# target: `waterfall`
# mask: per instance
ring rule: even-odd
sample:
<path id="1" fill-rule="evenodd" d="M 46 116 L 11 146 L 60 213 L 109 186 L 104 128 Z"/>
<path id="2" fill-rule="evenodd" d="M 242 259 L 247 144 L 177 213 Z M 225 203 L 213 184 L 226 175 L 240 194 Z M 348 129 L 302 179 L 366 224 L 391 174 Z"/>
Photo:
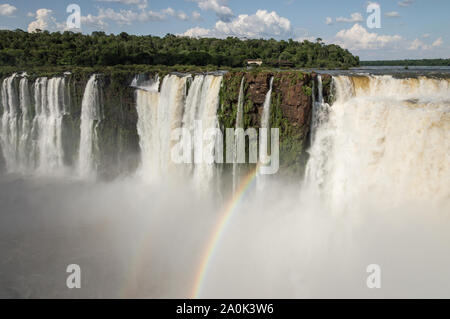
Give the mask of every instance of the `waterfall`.
<path id="1" fill-rule="evenodd" d="M 1 144 L 6 164 L 7 172 L 17 172 L 20 168 L 17 162 L 18 159 L 19 133 L 18 123 L 20 114 L 19 104 L 19 100 L 17 92 L 16 82 L 17 74 L 14 74 L 3 80 L 2 87 L 2 113 L 1 136 Z"/>
<path id="2" fill-rule="evenodd" d="M 244 103 L 244 91 L 245 77 L 242 77 L 241 83 L 240 85 L 238 101 L 236 117 L 236 123 L 235 127 L 236 129 L 240 128 L 244 128 L 243 115 L 244 111 L 243 107 Z M 235 140 L 233 168 L 233 192 L 234 194 L 239 183 L 240 176 L 239 163 L 237 163 L 237 151 L 239 142 L 235 135 Z"/>
<path id="3" fill-rule="evenodd" d="M 310 174 L 309 183 L 321 190 L 332 206 L 344 209 L 354 206 L 360 198 L 370 196 L 379 201 L 383 200 L 394 204 L 399 201 L 424 200 L 448 201 L 450 173 L 450 88 L 449 81 L 444 79 L 419 78 L 397 79 L 390 76 L 337 76 L 333 79 L 336 90 L 336 102 L 330 107 L 328 117 L 317 129 L 308 164 Z"/>
<path id="4" fill-rule="evenodd" d="M 317 74 L 317 85 L 314 84 L 311 122 L 310 129 L 310 146 L 314 145 L 316 138 L 317 131 L 322 125 L 326 125 L 330 108 L 330 104 L 324 103 L 323 96 L 323 89 L 322 76 Z M 322 166 L 324 165 L 324 161 L 308 161 L 305 170 L 305 182 L 310 183 L 313 179 L 316 186 L 320 186 L 323 182 L 323 178 L 322 174 L 324 170 Z M 326 135 L 327 136 L 322 135 L 321 139 L 317 142 L 321 146 L 317 146 L 313 149 L 321 153 L 320 158 L 325 160 L 330 149 L 330 136 Z M 317 99 L 316 97 L 315 90 L 317 86 Z"/>
<path id="5" fill-rule="evenodd" d="M 99 124 L 102 119 L 98 82 L 97 75 L 93 74 L 90 78 L 86 85 L 83 96 L 81 113 L 80 136 L 80 143 L 78 165 L 78 176 L 85 178 L 95 178 L 98 158 L 98 142 L 97 129 Z"/>
<path id="6" fill-rule="evenodd" d="M 266 94 L 261 117 L 261 128 L 267 129 L 267 134 L 260 139 L 259 154 L 264 154 L 265 156 L 268 152 L 268 144 L 270 141 L 269 137 L 270 135 L 270 115 L 271 99 L 273 84 L 274 77 L 272 75 L 270 82 L 269 90 Z M 257 178 L 257 184 L 259 188 L 264 188 L 265 180 L 265 176 L 258 173 Z M 261 158 L 258 159 L 261 160 Z"/>
<path id="7" fill-rule="evenodd" d="M 168 75 L 162 80 L 161 91 L 137 89 L 138 131 L 142 156 L 141 165 L 139 175 L 149 181 L 154 181 L 166 176 L 167 173 L 180 176 L 190 176 L 196 186 L 200 189 L 207 189 L 214 176 L 214 163 L 208 164 L 201 162 L 201 158 L 196 160 L 193 146 L 195 137 L 199 138 L 200 148 L 210 156 L 214 155 L 209 141 L 195 135 L 196 127 L 200 123 L 204 131 L 210 128 L 218 128 L 217 111 L 219 100 L 219 93 L 222 76 L 208 75 L 198 75 L 193 78 L 186 97 L 187 84 L 188 76 Z M 191 149 L 183 151 L 189 152 L 190 163 L 177 166 L 172 162 L 172 148 L 175 144 L 171 140 L 172 131 L 177 128 L 183 128 L 189 131 L 191 139 Z"/>
<path id="8" fill-rule="evenodd" d="M 63 168 L 64 164 L 64 154 L 62 144 L 62 118 L 64 107 L 64 101 L 60 89 L 65 78 L 59 77 L 58 78 L 42 79 L 39 86 L 41 91 L 38 95 L 41 99 L 45 96 L 45 102 L 36 107 L 36 114 L 38 134 L 38 140 L 37 144 L 38 150 L 38 171 L 44 174 L 48 174 Z"/>
<path id="9" fill-rule="evenodd" d="M 196 163 L 194 169 L 194 183 L 198 189 L 205 191 L 209 190 L 211 185 L 210 184 L 215 176 L 215 165 L 214 161 L 216 140 L 217 136 L 217 130 L 219 130 L 219 125 L 217 117 L 217 111 L 219 103 L 219 92 L 222 80 L 222 76 L 206 75 L 202 80 L 203 84 L 199 93 L 194 92 L 191 87 L 188 97 L 189 99 L 189 95 L 200 96 L 200 103 L 195 103 L 191 106 L 186 103 L 186 111 L 190 110 L 193 106 L 198 108 L 196 112 L 196 118 L 197 123 L 201 123 L 203 134 L 207 133 L 207 130 L 216 129 L 216 132 L 207 137 L 205 135 L 201 141 L 200 140 L 202 151 L 203 159 L 201 163 Z"/>
<path id="10" fill-rule="evenodd" d="M 163 80 L 160 92 L 151 91 L 137 90 L 138 130 L 142 154 L 140 174 L 145 180 L 154 181 L 164 177 L 173 167 L 170 155 L 172 145 L 171 136 L 172 129 L 181 127 L 184 108 L 184 104 L 186 89 L 186 83 L 187 77 L 180 77 L 176 75 L 167 75 Z"/>
<path id="11" fill-rule="evenodd" d="M 1 132 L 1 144 L 8 171 L 14 173 L 34 173 L 48 175 L 52 175 L 62 170 L 64 165 L 64 154 L 62 144 L 62 118 L 64 107 L 64 78 L 58 77 L 49 79 L 45 78 L 38 78 L 33 85 L 34 96 L 31 100 L 29 82 L 27 76 L 21 76 L 18 87 L 16 83 L 19 76 L 15 74 L 3 81 L 2 88 L 2 98 L 3 110 Z"/>
<path id="12" fill-rule="evenodd" d="M 27 78 L 23 77 L 20 81 L 19 86 L 19 92 L 20 90 L 19 98 L 21 114 L 21 123 L 19 131 L 18 158 L 17 162 L 20 167 L 20 171 L 25 171 L 29 169 L 33 164 L 33 154 L 36 152 L 32 145 L 31 134 L 32 123 L 33 117 L 31 107 L 31 103 L 29 87 Z"/>

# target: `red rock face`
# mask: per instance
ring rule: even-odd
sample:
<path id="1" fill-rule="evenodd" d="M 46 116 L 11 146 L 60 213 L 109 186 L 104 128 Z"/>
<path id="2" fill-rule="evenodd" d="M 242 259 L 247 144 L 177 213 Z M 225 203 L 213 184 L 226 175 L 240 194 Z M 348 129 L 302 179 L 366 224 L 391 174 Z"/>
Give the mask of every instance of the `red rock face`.
<path id="1" fill-rule="evenodd" d="M 311 75 L 305 74 L 303 75 L 299 72 L 279 72 L 275 74 L 267 72 L 260 72 L 256 74 L 252 73 L 246 73 L 245 76 L 247 87 L 246 96 L 252 103 L 254 109 L 246 113 L 252 118 L 252 124 L 259 126 L 264 102 L 266 95 L 269 90 L 270 78 L 275 75 L 273 87 L 272 98 L 281 95 L 281 104 L 278 106 L 272 103 L 272 107 L 280 107 L 282 111 L 283 116 L 287 118 L 292 125 L 300 127 L 307 126 L 311 109 L 312 100 L 311 96 L 308 96 L 302 86 L 310 86 Z"/>
<path id="2" fill-rule="evenodd" d="M 284 73 L 279 73 L 275 79 L 274 92 L 281 92 L 282 97 L 280 106 L 284 117 L 286 117 L 292 125 L 302 127 L 307 126 L 311 109 L 312 99 L 305 91 L 304 87 L 310 86 L 309 83 L 311 79 L 310 75 L 305 74 L 301 76 L 296 72 L 286 72 Z"/>
<path id="3" fill-rule="evenodd" d="M 264 103 L 266 95 L 269 89 L 269 86 L 271 74 L 267 73 L 257 73 L 259 74 L 246 73 L 245 76 L 246 82 L 248 85 L 248 89 L 249 97 L 254 104 L 261 107 Z"/>

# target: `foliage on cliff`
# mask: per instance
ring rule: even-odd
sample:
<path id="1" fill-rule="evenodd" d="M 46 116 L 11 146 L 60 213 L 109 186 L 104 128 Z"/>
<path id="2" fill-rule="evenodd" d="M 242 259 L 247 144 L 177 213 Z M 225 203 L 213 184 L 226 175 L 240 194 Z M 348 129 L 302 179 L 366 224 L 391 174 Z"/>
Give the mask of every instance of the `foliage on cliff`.
<path id="1" fill-rule="evenodd" d="M 246 40 L 230 37 L 226 39 L 179 37 L 169 34 L 164 37 L 130 35 L 126 33 L 107 35 L 103 32 L 94 32 L 90 35 L 65 31 L 64 33 L 43 31 L 32 33 L 28 33 L 21 30 L 12 31 L 2 30 L 0 34 L 0 65 L 18 66 L 22 67 L 50 65 L 71 66 L 106 66 L 136 64 L 157 65 L 193 65 L 200 66 L 213 65 L 219 67 L 243 67 L 246 59 L 262 59 L 267 63 L 272 64 L 277 61 L 286 61 L 297 67 L 309 67 L 344 68 L 359 65 L 359 58 L 354 56 L 348 51 L 334 44 L 326 45 L 319 40 L 315 42 L 306 41 L 298 42 L 291 39 L 279 41 L 272 39 L 266 40 L 260 39 Z"/>
<path id="2" fill-rule="evenodd" d="M 271 100 L 270 123 L 270 128 L 279 128 L 280 145 L 280 173 L 284 176 L 298 177 L 303 174 L 307 156 L 306 150 L 312 104 L 312 84 L 314 80 L 313 75 L 297 71 L 291 72 L 230 72 L 225 75 L 220 93 L 220 108 L 218 114 L 220 124 L 222 129 L 235 127 L 239 90 L 242 77 L 244 77 L 244 128 L 257 128 L 261 126 L 260 120 L 266 95 L 270 87 L 270 78 L 274 77 Z M 327 77 L 324 89 L 328 89 L 330 85 Z"/>
<path id="3" fill-rule="evenodd" d="M 368 61 L 361 61 L 361 66 L 450 66 L 450 59 L 427 59 L 415 60 L 411 60 L 405 59 L 407 60 L 390 60 Z"/>

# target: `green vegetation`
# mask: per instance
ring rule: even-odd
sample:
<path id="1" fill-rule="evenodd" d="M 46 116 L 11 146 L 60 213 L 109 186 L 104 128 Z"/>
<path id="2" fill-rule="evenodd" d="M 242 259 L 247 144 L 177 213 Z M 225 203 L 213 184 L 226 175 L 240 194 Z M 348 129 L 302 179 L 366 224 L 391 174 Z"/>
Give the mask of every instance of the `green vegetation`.
<path id="1" fill-rule="evenodd" d="M 336 45 L 326 45 L 319 40 L 315 42 L 306 41 L 300 43 L 291 39 L 284 41 L 256 39 L 252 40 L 242 40 L 230 37 L 226 39 L 205 38 L 199 39 L 184 37 L 179 37 L 169 34 L 164 37 L 129 35 L 125 33 L 107 35 L 103 32 L 94 32 L 90 35 L 65 31 L 64 33 L 43 31 L 28 33 L 21 30 L 12 31 L 0 30 L 0 66 L 30 67 L 41 66 L 75 66 L 90 67 L 124 65 L 161 65 L 168 66 L 185 65 L 219 67 L 243 67 L 247 59 L 262 59 L 267 66 L 317 67 L 328 68 L 346 68 L 359 65 L 359 58 L 354 56 L 348 51 Z"/>
<path id="2" fill-rule="evenodd" d="M 450 59 L 424 59 L 420 60 L 397 60 L 375 61 L 362 61 L 360 62 L 361 66 L 450 66 Z"/>

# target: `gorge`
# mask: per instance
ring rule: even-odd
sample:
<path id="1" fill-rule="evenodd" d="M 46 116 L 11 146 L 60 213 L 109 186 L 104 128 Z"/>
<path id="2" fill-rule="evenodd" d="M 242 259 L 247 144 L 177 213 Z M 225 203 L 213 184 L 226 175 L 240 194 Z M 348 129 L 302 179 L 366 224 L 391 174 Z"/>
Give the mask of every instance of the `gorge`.
<path id="1" fill-rule="evenodd" d="M 0 280 L 9 290 L 0 288 L 0 296 L 131 297 L 362 297 L 395 297 L 448 296 L 450 260 L 448 256 L 448 214 L 450 208 L 450 78 L 446 75 L 376 75 L 368 73 L 248 70 L 242 71 L 191 73 L 138 73 L 127 71 L 118 74 L 69 72 L 51 75 L 20 72 L 2 78 L 1 96 L 0 159 L 4 173 L 0 184 L 2 208 L 2 252 L 11 257 L 1 265 L 10 276 L 0 275 Z M 185 129 L 193 135 L 199 122 L 205 129 L 216 129 L 210 139 L 201 140 L 202 149 L 210 159 L 217 155 L 211 145 L 228 128 L 279 128 L 280 169 L 277 174 L 260 176 L 255 173 L 257 164 L 248 164 L 248 146 L 245 163 L 205 163 L 198 159 L 193 148 L 185 155 L 190 164 L 174 164 L 171 159 L 176 142 L 172 135 L 175 128 Z M 55 275 L 69 262 L 79 262 L 89 281 L 85 290 L 76 292 L 65 291 Z M 392 283 L 380 291 L 369 291 L 365 286 L 366 265 L 379 263 Z M 271 154 L 270 138 L 265 138 L 258 151 Z M 29 220 L 32 226 L 22 226 L 21 219 Z M 29 262 L 19 263 L 24 254 Z"/>

